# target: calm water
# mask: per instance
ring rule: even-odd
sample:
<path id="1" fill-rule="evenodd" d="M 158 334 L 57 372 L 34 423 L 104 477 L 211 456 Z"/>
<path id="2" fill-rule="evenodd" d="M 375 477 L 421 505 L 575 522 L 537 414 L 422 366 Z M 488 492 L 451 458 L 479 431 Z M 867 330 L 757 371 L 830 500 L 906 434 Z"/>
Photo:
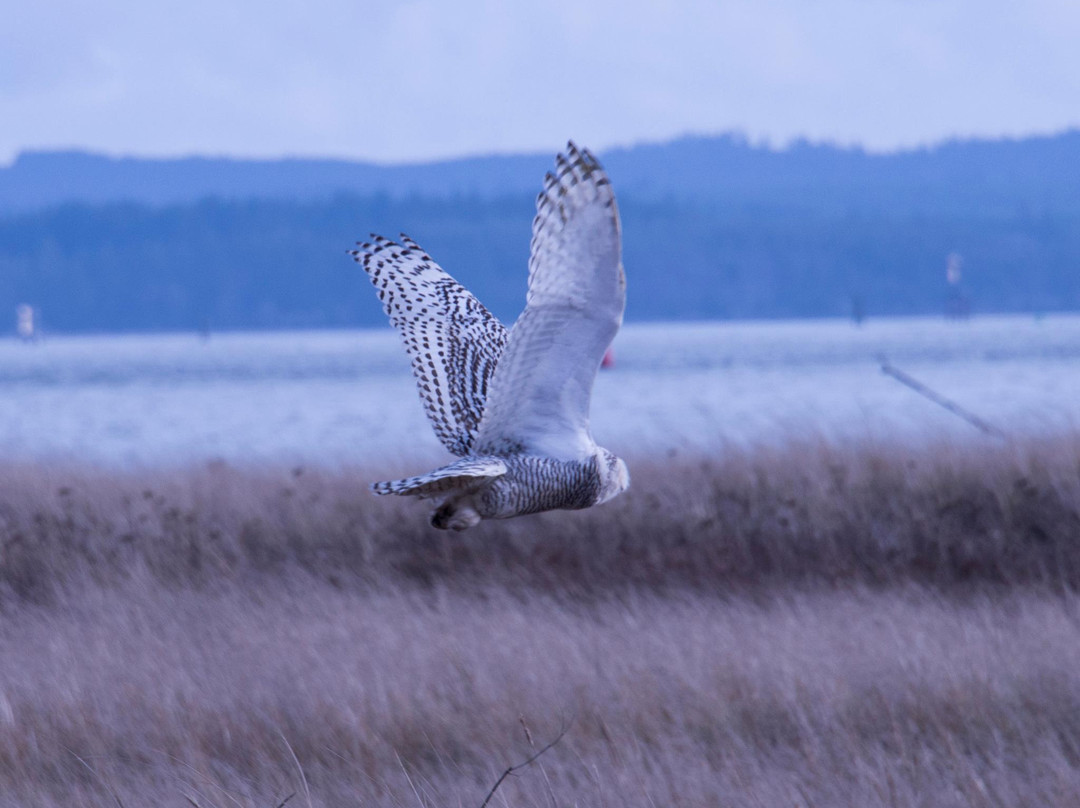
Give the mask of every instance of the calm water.
<path id="1" fill-rule="evenodd" d="M 710 451 L 730 442 L 782 441 L 793 435 L 984 439 L 974 428 L 880 372 L 880 356 L 1011 435 L 1073 428 L 1080 423 L 1080 316 L 982 318 L 960 323 L 931 319 L 876 320 L 857 327 L 846 321 L 629 325 L 616 340 L 616 368 L 601 373 L 593 398 L 593 430 L 599 442 L 624 455 L 692 449 Z M 382 330 L 244 334 L 99 337 L 55 337 L 34 345 L 0 339 L 0 450 L 7 459 L 57 459 L 128 465 L 174 464 L 218 458 L 239 462 L 381 463 L 445 458 L 420 409 L 407 359 L 394 333 Z"/>

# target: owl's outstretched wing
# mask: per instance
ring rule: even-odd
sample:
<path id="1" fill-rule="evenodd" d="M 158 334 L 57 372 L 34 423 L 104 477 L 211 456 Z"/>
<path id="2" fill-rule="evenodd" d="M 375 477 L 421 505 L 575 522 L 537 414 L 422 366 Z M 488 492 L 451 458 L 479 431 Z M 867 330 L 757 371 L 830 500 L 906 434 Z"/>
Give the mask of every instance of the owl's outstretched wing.
<path id="1" fill-rule="evenodd" d="M 371 485 L 371 489 L 377 494 L 382 495 L 394 494 L 404 496 L 414 496 L 423 499 L 439 495 L 448 491 L 462 492 L 478 487 L 507 472 L 507 465 L 499 457 L 465 457 L 449 465 L 418 476 L 398 480 L 378 482 Z"/>
<path id="2" fill-rule="evenodd" d="M 589 431 L 589 407 L 592 388 L 602 357 L 620 327 L 625 304 L 625 277 L 621 261 L 620 223 L 614 195 L 606 174 L 593 154 L 568 143 L 567 155 L 556 157 L 556 174 L 547 174 L 533 224 L 527 305 L 512 328 L 493 377 L 475 448 L 479 453 L 524 450 L 563 459 L 582 459 L 595 448 Z"/>
<path id="3" fill-rule="evenodd" d="M 373 234 L 371 243 L 361 243 L 349 253 L 361 264 L 375 287 L 391 323 L 400 333 L 411 360 L 421 400 L 438 438 L 453 453 L 462 457 L 469 453 L 483 415 L 491 378 L 507 339 L 507 330 L 476 298 L 433 261 L 415 242 L 402 234 L 400 244 Z"/>

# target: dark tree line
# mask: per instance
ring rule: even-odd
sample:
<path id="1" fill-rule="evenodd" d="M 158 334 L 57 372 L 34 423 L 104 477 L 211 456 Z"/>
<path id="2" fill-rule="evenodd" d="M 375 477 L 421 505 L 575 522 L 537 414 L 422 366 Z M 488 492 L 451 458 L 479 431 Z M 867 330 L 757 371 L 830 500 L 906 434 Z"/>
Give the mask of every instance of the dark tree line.
<path id="1" fill-rule="evenodd" d="M 502 199 L 463 198 L 442 200 L 339 197 L 324 202 L 214 201 L 158 208 L 132 204 L 72 205 L 0 220 L 0 312 L 12 312 L 23 301 L 39 307 L 45 326 L 57 331 L 148 330 L 366 326 L 382 323 L 382 314 L 362 272 L 345 253 L 355 240 L 370 232 L 408 232 L 503 319 L 512 319 L 523 304 L 533 200 L 523 195 Z M 628 319 L 672 319 L 846 316 L 859 306 L 865 315 L 941 313 L 951 292 L 944 277 L 948 254 L 958 252 L 964 259 L 963 289 L 978 312 L 1080 310 L 1080 216 L 1065 213 L 983 212 L 898 215 L 730 206 L 714 203 L 641 201 L 626 195 L 621 201 L 626 266 L 630 283 Z"/>

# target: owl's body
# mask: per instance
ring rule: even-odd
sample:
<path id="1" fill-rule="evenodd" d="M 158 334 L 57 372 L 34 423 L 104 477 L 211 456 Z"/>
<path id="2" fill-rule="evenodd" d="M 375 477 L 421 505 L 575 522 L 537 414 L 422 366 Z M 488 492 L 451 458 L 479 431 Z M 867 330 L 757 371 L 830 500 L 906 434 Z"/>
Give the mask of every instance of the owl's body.
<path id="1" fill-rule="evenodd" d="M 466 456 L 460 461 L 427 474 L 403 480 L 376 483 L 372 486 L 375 493 L 410 495 L 421 499 L 441 497 L 441 502 L 432 515 L 431 522 L 435 527 L 460 530 L 473 526 L 484 519 L 501 519 L 558 509 L 578 510 L 600 503 L 622 491 L 628 483 L 628 475 L 620 459 L 598 447 L 598 453 L 584 461 L 564 460 L 524 453 L 479 457 Z"/>
<path id="2" fill-rule="evenodd" d="M 618 213 L 608 179 L 593 155 L 568 144 L 568 158 L 556 157 L 557 173 L 547 175 L 534 220 L 526 308 L 509 331 L 407 236 L 398 244 L 377 236 L 351 253 L 364 267 L 410 355 L 423 405 L 442 444 L 462 459 L 427 474 L 373 485 L 375 493 L 442 499 L 432 516 L 433 526 L 461 530 L 487 519 L 510 517 L 556 509 L 580 509 L 604 502 L 629 487 L 626 463 L 594 442 L 589 429 L 589 405 L 593 383 L 604 353 L 621 324 L 625 298 Z"/>

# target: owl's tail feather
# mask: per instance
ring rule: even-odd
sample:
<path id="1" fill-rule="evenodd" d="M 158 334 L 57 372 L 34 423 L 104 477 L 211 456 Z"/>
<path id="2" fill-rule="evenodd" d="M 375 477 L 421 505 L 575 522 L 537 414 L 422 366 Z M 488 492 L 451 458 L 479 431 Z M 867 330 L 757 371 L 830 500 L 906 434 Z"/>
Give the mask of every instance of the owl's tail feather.
<path id="1" fill-rule="evenodd" d="M 453 490 L 461 490 L 479 487 L 490 480 L 503 475 L 507 472 L 507 465 L 497 456 L 466 456 L 458 461 L 425 474 L 399 480 L 376 482 L 371 485 L 371 490 L 378 495 L 390 495 L 413 496 L 423 499 L 431 497 Z"/>

